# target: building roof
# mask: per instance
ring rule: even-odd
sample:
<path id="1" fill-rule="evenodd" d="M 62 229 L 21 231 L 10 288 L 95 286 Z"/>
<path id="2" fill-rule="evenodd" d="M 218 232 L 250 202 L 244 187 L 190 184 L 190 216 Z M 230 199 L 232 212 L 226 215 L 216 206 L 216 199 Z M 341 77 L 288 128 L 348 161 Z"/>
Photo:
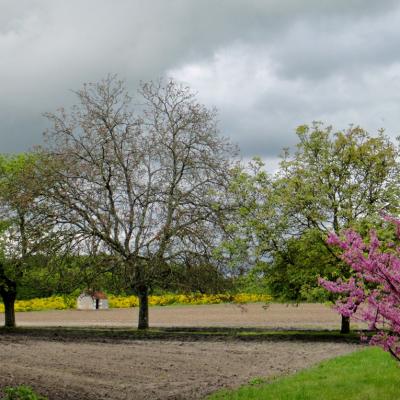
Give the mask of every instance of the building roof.
<path id="1" fill-rule="evenodd" d="M 107 299 L 107 297 L 105 293 L 101 291 L 95 291 L 91 293 L 90 293 L 92 297 L 92 298 L 97 299 Z"/>
<path id="2" fill-rule="evenodd" d="M 104 292 L 100 291 L 91 291 L 89 290 L 84 292 L 78 297 L 85 296 L 89 296 L 93 298 L 94 299 L 98 299 L 100 300 L 107 299 L 107 295 Z"/>

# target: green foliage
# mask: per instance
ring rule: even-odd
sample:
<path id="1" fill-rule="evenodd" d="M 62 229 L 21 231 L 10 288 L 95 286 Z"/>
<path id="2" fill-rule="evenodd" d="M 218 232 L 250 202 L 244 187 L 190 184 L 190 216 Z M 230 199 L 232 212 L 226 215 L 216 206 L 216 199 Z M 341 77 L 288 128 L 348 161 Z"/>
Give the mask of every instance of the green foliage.
<path id="1" fill-rule="evenodd" d="M 196 292 L 210 294 L 227 292 L 233 290 L 233 282 L 231 278 L 224 276 L 222 272 L 215 266 L 209 263 L 203 262 L 180 265 L 177 264 L 169 266 L 169 270 L 164 280 L 157 282 L 153 289 L 160 291 L 166 291 L 178 293 L 185 293 Z"/>
<path id="2" fill-rule="evenodd" d="M 267 384 L 245 386 L 235 391 L 222 391 L 208 397 L 209 400 L 318 400 L 335 400 L 339 399 L 354 400 L 396 400 L 400 398 L 400 381 L 399 368 L 395 361 L 386 353 L 379 349 L 374 348 L 356 352 L 350 355 L 339 357 L 322 363 L 315 367 L 300 372 L 291 376 L 276 379 Z"/>
<path id="3" fill-rule="evenodd" d="M 6 313 L 5 324 L 10 327 L 15 325 L 13 302 L 18 292 L 19 286 L 23 283 L 25 272 L 37 267 L 44 259 L 39 260 L 39 255 L 50 254 L 54 251 L 57 240 L 55 239 L 58 235 L 49 219 L 44 217 L 43 211 L 44 207 L 43 203 L 40 199 L 41 189 L 44 185 L 43 179 L 38 179 L 34 171 L 38 156 L 30 153 L 14 155 L 0 155 L 0 294 L 6 306 Z"/>
<path id="4" fill-rule="evenodd" d="M 275 245 L 275 240 L 282 239 L 283 221 L 280 217 L 277 202 L 276 192 L 274 189 L 272 177 L 265 170 L 264 165 L 257 157 L 246 167 L 237 167 L 232 173 L 232 179 L 230 187 L 230 195 L 232 199 L 232 210 L 229 216 L 226 216 L 230 223 L 226 225 L 227 240 L 221 245 L 216 254 L 230 269 L 231 274 L 243 275 L 253 267 L 261 264 L 265 261 L 265 257 Z"/>
<path id="5" fill-rule="evenodd" d="M 398 148 L 381 131 L 374 137 L 359 127 L 351 127 L 347 130 L 336 132 L 320 123 L 314 123 L 311 127 L 306 125 L 299 127 L 297 131 L 299 141 L 295 155 L 285 154 L 278 173 L 274 179 L 275 202 L 283 229 L 271 238 L 276 245 L 269 254 L 272 261 L 268 263 L 267 275 L 272 294 L 283 300 L 308 301 L 324 301 L 331 297 L 318 288 L 317 281 L 318 276 L 333 278 L 349 276 L 350 271 L 325 243 L 327 233 L 333 230 L 337 233 L 344 229 L 360 226 L 365 233 L 376 220 L 382 209 L 393 212 L 398 208 L 399 189 L 398 174 Z"/>
<path id="6" fill-rule="evenodd" d="M 266 266 L 265 275 L 272 295 L 276 298 L 282 301 L 291 301 L 322 302 L 332 299 L 332 295 L 322 288 L 318 287 L 317 280 L 319 276 L 337 277 L 341 269 L 348 268 L 339 264 L 337 259 L 330 251 L 325 244 L 325 238 L 317 229 L 306 231 L 303 235 L 298 238 L 289 238 L 283 247 L 274 252 L 274 256 L 273 261 Z"/>
<path id="7" fill-rule="evenodd" d="M 326 127 L 320 123 L 314 123 L 311 127 L 304 125 L 296 129 L 299 140 L 296 153 L 292 156 L 286 154 L 281 164 L 277 188 L 284 214 L 289 216 L 292 228 L 300 231 L 312 227 L 324 232 L 333 229 L 337 234 L 341 229 L 353 227 L 353 224 L 365 218 L 374 217 L 382 208 L 393 213 L 398 209 L 399 188 L 398 177 L 399 167 L 398 162 L 399 148 L 381 131 L 375 137 L 358 127 L 352 127 L 344 131 L 333 132 L 331 127 Z"/>
<path id="8" fill-rule="evenodd" d="M 106 271 L 112 267 L 112 259 L 96 256 L 66 256 L 50 260 L 41 264 L 39 259 L 26 270 L 19 286 L 18 299 L 23 300 L 47 297 L 58 295 L 69 295 L 74 292 L 77 296 L 81 291 L 89 288 L 119 295 L 134 294 L 118 268 L 111 271 Z M 155 282 L 150 294 L 180 293 L 190 293 L 197 292 L 210 294 L 236 291 L 233 279 L 225 276 L 215 267 L 210 264 L 194 263 L 190 265 L 171 265 L 166 268 L 164 279 Z M 242 292 L 247 292 L 243 288 Z"/>
<path id="9" fill-rule="evenodd" d="M 5 392 L 5 397 L 2 397 L 2 400 L 47 400 L 47 398 L 38 394 L 33 391 L 33 389 L 27 386 L 23 385 L 16 387 L 9 387 L 4 390 Z"/>
<path id="10" fill-rule="evenodd" d="M 266 292 L 283 301 L 321 301 L 332 300 L 332 296 L 319 288 L 317 282 L 319 276 L 333 278 L 350 276 L 349 268 L 343 265 L 332 249 L 328 249 L 325 242 L 328 232 L 357 227 L 366 232 L 376 221 L 381 210 L 395 212 L 400 195 L 398 177 L 399 167 L 398 163 L 399 149 L 380 131 L 375 137 L 358 127 L 336 132 L 320 123 L 315 123 L 311 126 L 300 126 L 297 130 L 299 141 L 295 154 L 291 155 L 286 151 L 277 173 L 274 177 L 266 173 L 263 164 L 259 159 L 255 159 L 246 167 L 239 167 L 234 171 L 230 191 L 234 205 L 227 231 L 230 237 L 218 250 L 218 256 L 239 276 L 234 283 L 249 292 L 264 286 Z"/>
<path id="11" fill-rule="evenodd" d="M 246 273 L 239 276 L 235 278 L 232 284 L 233 288 L 233 291 L 238 292 L 258 294 L 270 294 L 270 288 L 267 274 L 268 272 L 266 266 L 266 264 L 262 262 L 258 262 L 255 266 Z"/>

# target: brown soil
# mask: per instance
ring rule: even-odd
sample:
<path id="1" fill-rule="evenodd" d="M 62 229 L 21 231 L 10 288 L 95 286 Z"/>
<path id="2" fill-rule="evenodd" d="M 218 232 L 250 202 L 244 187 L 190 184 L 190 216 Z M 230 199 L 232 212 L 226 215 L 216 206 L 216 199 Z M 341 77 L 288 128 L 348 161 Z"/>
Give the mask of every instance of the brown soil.
<path id="1" fill-rule="evenodd" d="M 220 341 L 202 340 L 190 342 L 176 339 L 167 341 L 149 340 L 96 339 L 92 340 L 79 339 L 69 340 L 28 336 L 22 333 L 15 335 L 4 333 L 0 335 L 0 388 L 9 385 L 28 384 L 51 400 L 135 399 L 139 400 L 172 399 L 200 399 L 217 389 L 237 387 L 255 377 L 272 377 L 293 372 L 325 359 L 354 351 L 358 345 L 345 343 L 294 341 L 265 341 L 246 342 L 229 339 Z M 335 313 L 325 306 L 308 304 L 297 307 L 280 305 L 272 305 L 265 310 L 259 303 L 241 307 L 230 305 L 166 307 L 154 307 L 150 310 L 151 325 L 165 327 L 171 326 L 192 327 L 201 326 L 297 328 L 337 328 L 340 320 Z M 100 311 L 63 311 L 18 313 L 17 318 L 18 326 L 132 326 L 136 324 L 137 310 L 120 309 Z"/>
<path id="2" fill-rule="evenodd" d="M 239 306 L 232 304 L 189 306 L 150 307 L 150 325 L 154 327 L 214 327 L 218 326 L 229 327 L 247 327 L 321 329 L 340 329 L 340 318 L 334 310 L 322 304 L 301 304 L 297 306 L 280 304 L 272 304 L 265 308 L 262 303 Z M 118 309 L 87 311 L 72 310 L 39 312 L 29 312 L 17 313 L 17 326 L 79 326 L 136 327 L 139 309 L 132 309 Z M 0 314 L 0 324 L 3 324 L 3 314 Z"/>
<path id="3" fill-rule="evenodd" d="M 2 335 L 0 339 L 0 386 L 22 384 L 28 384 L 51 399 L 62 400 L 93 399 L 133 399 L 137 400 L 174 399 L 199 399 L 220 388 L 231 388 L 247 383 L 253 377 L 271 377 L 294 372 L 324 359 L 354 351 L 358 346 L 344 343 L 266 342 L 233 342 L 125 341 L 98 343 L 80 343 L 36 340 L 28 337 Z"/>

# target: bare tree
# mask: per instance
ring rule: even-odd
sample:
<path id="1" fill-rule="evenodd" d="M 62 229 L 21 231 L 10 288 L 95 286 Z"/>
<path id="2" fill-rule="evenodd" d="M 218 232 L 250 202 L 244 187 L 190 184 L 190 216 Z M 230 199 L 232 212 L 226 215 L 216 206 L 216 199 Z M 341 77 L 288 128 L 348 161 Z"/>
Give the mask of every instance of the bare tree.
<path id="1" fill-rule="evenodd" d="M 154 284 L 165 277 L 173 263 L 184 265 L 184 261 L 196 255 L 203 257 L 209 256 L 215 243 L 219 239 L 218 220 L 224 206 L 224 194 L 236 149 L 217 134 L 216 112 L 200 104 L 189 89 L 171 80 L 145 83 L 140 88 L 141 103 L 136 114 L 132 111 L 130 98 L 121 82 L 112 75 L 99 83 L 85 85 L 77 94 L 79 103 L 68 112 L 61 110 L 55 114 L 47 114 L 52 126 L 47 135 L 48 143 L 43 150 L 49 157 L 45 168 L 54 178 L 47 198 L 60 224 L 71 229 L 81 238 L 97 238 L 102 246 L 100 250 L 116 257 L 130 286 L 139 297 L 140 310 L 138 328 L 148 328 L 148 293 Z"/>

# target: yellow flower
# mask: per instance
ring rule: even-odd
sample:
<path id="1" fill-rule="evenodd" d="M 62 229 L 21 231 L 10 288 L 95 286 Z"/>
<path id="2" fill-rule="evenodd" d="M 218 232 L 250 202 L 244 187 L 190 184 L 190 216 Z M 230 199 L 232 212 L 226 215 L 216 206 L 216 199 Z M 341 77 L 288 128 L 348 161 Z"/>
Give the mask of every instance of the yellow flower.
<path id="1" fill-rule="evenodd" d="M 188 304 L 192 305 L 207 304 L 217 304 L 227 302 L 241 303 L 260 302 L 270 302 L 273 297 L 266 295 L 240 293 L 232 295 L 228 294 L 200 294 L 168 294 L 157 296 L 149 296 L 149 304 L 152 306 L 163 306 L 175 304 Z M 76 299 L 72 297 L 53 296 L 48 298 L 39 298 L 28 300 L 18 300 L 15 304 L 15 310 L 19 312 L 26 311 L 36 311 L 56 309 L 67 309 L 76 307 Z M 110 308 L 122 308 L 137 307 L 139 303 L 137 296 L 118 296 L 110 295 L 108 298 Z M 4 312 L 4 304 L 0 303 L 0 312 Z"/>

